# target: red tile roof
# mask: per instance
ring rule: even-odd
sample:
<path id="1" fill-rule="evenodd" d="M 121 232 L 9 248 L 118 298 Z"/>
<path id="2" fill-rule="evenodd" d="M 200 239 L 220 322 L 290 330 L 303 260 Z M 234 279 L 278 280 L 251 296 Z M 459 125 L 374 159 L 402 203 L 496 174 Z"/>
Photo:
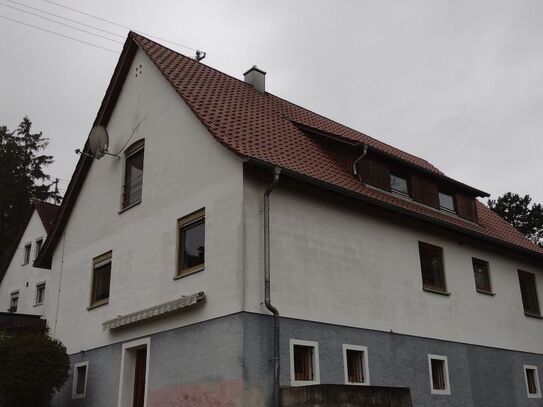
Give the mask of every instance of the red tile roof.
<path id="1" fill-rule="evenodd" d="M 364 185 L 297 127 L 296 123 L 351 140 L 364 143 L 378 150 L 438 175 L 440 171 L 427 161 L 395 148 L 370 137 L 268 93 L 257 92 L 252 86 L 169 49 L 142 36 L 132 33 L 132 37 L 210 132 L 223 144 L 238 155 L 271 164 L 351 193 L 364 196 L 371 200 L 387 204 L 457 228 L 483 235 L 542 254 L 543 249 L 526 239 L 523 235 L 480 202 L 477 206 L 479 225 L 419 204 Z"/>
<path id="2" fill-rule="evenodd" d="M 53 204 L 46 202 L 35 200 L 33 200 L 34 206 L 38 214 L 47 233 L 49 234 L 53 226 L 59 207 L 58 205 Z"/>

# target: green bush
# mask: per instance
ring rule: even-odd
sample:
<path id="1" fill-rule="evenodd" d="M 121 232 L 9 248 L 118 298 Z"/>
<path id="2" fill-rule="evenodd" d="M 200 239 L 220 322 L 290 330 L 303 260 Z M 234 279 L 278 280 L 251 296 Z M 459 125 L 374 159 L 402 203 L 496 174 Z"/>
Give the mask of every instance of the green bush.
<path id="1" fill-rule="evenodd" d="M 19 335 L 13 335 L 0 332 L 0 407 L 46 407 L 50 405 L 54 392 L 60 390 L 67 380 L 70 363 L 66 350 L 60 341 L 51 338 L 46 335 L 31 334 Z"/>

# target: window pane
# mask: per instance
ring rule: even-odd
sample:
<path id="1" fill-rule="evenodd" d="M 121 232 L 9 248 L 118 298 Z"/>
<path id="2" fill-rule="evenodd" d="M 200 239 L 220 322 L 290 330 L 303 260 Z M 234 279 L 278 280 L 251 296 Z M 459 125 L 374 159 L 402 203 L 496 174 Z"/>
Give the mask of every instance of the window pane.
<path id="1" fill-rule="evenodd" d="M 440 209 L 442 209 L 448 211 L 455 212 L 454 200 L 452 195 L 440 192 L 437 194 L 439 195 L 439 199 Z"/>
<path id="2" fill-rule="evenodd" d="M 477 259 L 473 259 L 473 267 L 476 286 L 477 290 L 488 292 L 491 292 L 491 289 L 489 273 L 488 263 Z"/>
<path id="3" fill-rule="evenodd" d="M 536 315 L 540 315 L 539 303 L 537 295 L 535 280 L 535 276 L 531 273 L 524 272 L 519 270 L 519 278 L 522 300 L 525 312 L 531 314 Z"/>
<path id="4" fill-rule="evenodd" d="M 408 184 L 407 179 L 404 178 L 396 175 L 391 174 L 390 176 L 391 188 L 392 192 L 398 193 L 404 195 L 409 196 Z"/>
<path id="5" fill-rule="evenodd" d="M 432 375 L 433 389 L 438 390 L 445 390 L 446 388 L 445 382 L 444 361 L 436 359 L 432 359 L 431 361 Z"/>
<path id="6" fill-rule="evenodd" d="M 41 304 L 44 302 L 45 290 L 45 285 L 39 285 L 38 287 L 37 285 L 36 298 L 36 304 Z"/>
<path id="7" fill-rule="evenodd" d="M 76 394 L 81 395 L 79 394 L 84 394 L 85 390 L 86 369 L 86 366 L 79 366 L 77 369 L 77 377 L 76 390 Z"/>
<path id="8" fill-rule="evenodd" d="M 355 350 L 347 349 L 346 352 L 347 362 L 348 378 L 349 382 L 356 383 L 364 383 L 364 369 L 363 364 L 364 352 Z"/>
<path id="9" fill-rule="evenodd" d="M 10 312 L 16 312 L 18 307 L 18 292 L 17 294 L 13 294 L 11 295 L 10 304 Z"/>
<path id="10" fill-rule="evenodd" d="M 297 345 L 293 345 L 294 366 L 295 380 L 306 381 L 312 381 L 314 377 L 313 358 L 313 347 L 307 346 Z"/>
<path id="11" fill-rule="evenodd" d="M 125 184 L 123 196 L 123 207 L 126 207 L 138 202 L 141 201 L 143 175 L 144 153 L 143 149 L 126 158 L 125 180 Z"/>
<path id="12" fill-rule="evenodd" d="M 29 245 L 24 246 L 24 257 L 23 264 L 28 264 L 30 259 L 31 247 L 30 243 Z"/>
<path id="13" fill-rule="evenodd" d="M 419 242 L 419 248 L 421 263 L 423 285 L 429 288 L 441 290 L 445 290 L 446 289 L 443 271 L 442 249 L 436 246 L 433 246 L 425 243 Z"/>
<path id="14" fill-rule="evenodd" d="M 93 291 L 93 303 L 102 300 L 109 298 L 110 281 L 111 269 L 111 262 L 104 265 L 96 268 L 95 268 L 94 272 Z"/>
<path id="15" fill-rule="evenodd" d="M 526 374 L 528 386 L 528 390 L 529 394 L 537 394 L 537 388 L 535 376 L 535 370 L 533 369 L 526 369 Z"/>
<path id="16" fill-rule="evenodd" d="M 203 219 L 199 221 L 182 228 L 180 232 L 182 234 L 180 242 L 180 251 L 181 249 L 180 258 L 182 263 L 181 266 L 181 270 L 185 270 L 200 265 L 204 264 L 205 238 L 205 225 Z"/>

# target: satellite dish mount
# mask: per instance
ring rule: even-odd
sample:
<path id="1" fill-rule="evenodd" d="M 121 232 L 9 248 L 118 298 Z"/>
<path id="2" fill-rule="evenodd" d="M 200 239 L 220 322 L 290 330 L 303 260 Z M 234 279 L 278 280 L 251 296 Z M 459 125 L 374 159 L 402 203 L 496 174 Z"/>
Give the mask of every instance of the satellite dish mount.
<path id="1" fill-rule="evenodd" d="M 119 158 L 119 155 L 108 153 L 109 141 L 109 136 L 107 130 L 104 126 L 98 125 L 91 129 L 88 140 L 89 144 L 90 154 L 76 150 L 76 154 L 82 154 L 91 157 L 95 159 L 99 159 L 106 155 L 114 156 Z"/>

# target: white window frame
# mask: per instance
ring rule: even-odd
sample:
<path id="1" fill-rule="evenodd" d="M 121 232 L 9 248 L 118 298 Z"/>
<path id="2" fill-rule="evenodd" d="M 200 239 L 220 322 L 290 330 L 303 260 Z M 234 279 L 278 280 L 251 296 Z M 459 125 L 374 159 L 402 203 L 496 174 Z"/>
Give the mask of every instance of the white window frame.
<path id="1" fill-rule="evenodd" d="M 343 344 L 343 354 L 344 376 L 345 384 L 354 385 L 370 386 L 370 380 L 368 358 L 368 348 L 365 346 L 357 345 Z M 347 350 L 359 351 L 363 352 L 363 370 L 364 382 L 353 382 L 349 381 L 348 369 L 347 356 Z"/>
<path id="2" fill-rule="evenodd" d="M 146 347 L 146 363 L 145 384 L 144 407 L 147 406 L 148 393 L 149 375 L 150 351 L 150 346 L 151 338 L 147 337 L 122 344 L 122 351 L 119 387 L 118 407 L 131 407 L 133 400 L 134 373 L 135 361 L 132 352 L 140 348 Z"/>
<path id="3" fill-rule="evenodd" d="M 72 399 L 76 399 L 85 398 L 86 394 L 87 384 L 89 369 L 88 367 L 89 363 L 88 361 L 83 361 L 85 362 L 81 362 L 74 364 L 72 388 Z M 84 389 L 83 393 L 79 394 L 76 393 L 77 388 L 78 376 L 78 368 L 83 366 L 87 367 L 86 368 L 85 377 Z"/>
<path id="4" fill-rule="evenodd" d="M 538 370 L 537 366 L 533 365 L 524 365 L 524 374 L 527 394 L 528 398 L 542 398 L 541 387 L 538 374 Z M 528 379 L 527 370 L 534 370 L 534 377 L 537 391 L 535 394 L 531 394 L 529 391 Z"/>
<path id="5" fill-rule="evenodd" d="M 447 356 L 442 355 L 428 354 L 428 360 L 429 374 L 431 394 L 440 395 L 451 395 L 450 385 L 448 364 L 448 360 Z M 432 366 L 431 361 L 434 360 L 439 360 L 443 361 L 445 381 L 445 389 L 441 390 L 437 389 L 434 389 L 432 370 Z"/>
<path id="6" fill-rule="evenodd" d="M 45 295 L 46 281 L 42 281 L 42 282 L 36 284 L 35 297 L 35 306 L 43 305 L 45 301 Z M 43 286 L 44 291 L 43 294 L 43 298 L 41 302 L 38 302 L 38 289 Z"/>
<path id="7" fill-rule="evenodd" d="M 319 352 L 318 343 L 317 341 L 311 341 L 295 339 L 290 339 L 289 347 L 290 349 L 290 383 L 292 387 L 298 386 L 302 386 L 320 384 Z M 298 345 L 305 346 L 313 348 L 313 354 L 314 380 L 304 381 L 306 380 L 296 380 L 295 377 L 294 354 L 294 345 Z"/>

